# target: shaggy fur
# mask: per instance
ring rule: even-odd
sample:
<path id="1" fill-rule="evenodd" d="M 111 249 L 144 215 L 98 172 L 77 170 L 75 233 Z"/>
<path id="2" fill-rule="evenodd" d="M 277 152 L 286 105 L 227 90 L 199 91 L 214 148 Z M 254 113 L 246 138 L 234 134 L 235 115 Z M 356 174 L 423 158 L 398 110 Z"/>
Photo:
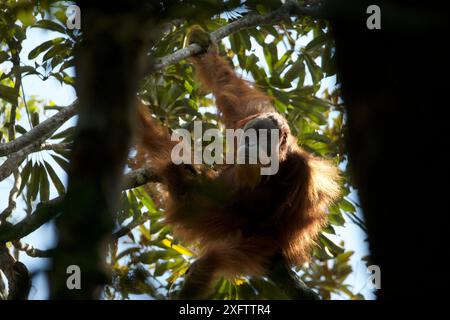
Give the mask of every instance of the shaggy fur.
<path id="1" fill-rule="evenodd" d="M 167 130 L 152 119 L 145 107 L 140 108 L 140 157 L 151 165 L 152 169 L 163 178 L 168 187 L 170 199 L 165 220 L 173 227 L 175 235 L 188 243 L 199 243 L 201 254 L 188 273 L 186 282 L 181 294 L 181 298 L 201 298 L 206 296 L 208 286 L 216 276 L 264 275 L 272 257 L 280 251 L 291 264 L 300 265 L 309 259 L 310 250 L 319 232 L 326 222 L 326 209 L 339 196 L 338 169 L 329 162 L 313 156 L 299 147 L 296 140 L 291 134 L 287 121 L 280 114 L 276 113 L 269 97 L 249 85 L 235 74 L 228 62 L 217 54 L 217 47 L 211 46 L 206 52 L 192 58 L 198 77 L 205 87 L 213 92 L 224 124 L 228 128 L 241 128 L 252 118 L 268 116 L 276 120 L 280 129 L 280 164 L 278 173 L 272 176 L 262 176 L 255 187 L 243 183 L 250 166 L 232 165 L 215 174 L 199 173 L 194 167 L 187 165 L 174 165 L 170 158 L 171 149 L 177 143 L 171 141 Z M 195 35 L 191 35 L 191 42 L 195 42 Z"/>

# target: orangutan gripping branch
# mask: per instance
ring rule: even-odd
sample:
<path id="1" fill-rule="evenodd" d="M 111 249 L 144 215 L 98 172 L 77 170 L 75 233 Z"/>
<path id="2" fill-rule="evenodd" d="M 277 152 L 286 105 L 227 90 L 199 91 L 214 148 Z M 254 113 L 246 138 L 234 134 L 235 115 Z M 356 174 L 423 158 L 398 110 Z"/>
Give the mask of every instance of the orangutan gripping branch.
<path id="1" fill-rule="evenodd" d="M 275 129 L 279 131 L 278 151 L 279 171 L 273 175 L 261 176 L 258 164 L 236 164 L 227 166 L 222 171 L 215 174 L 200 173 L 193 166 L 184 164 L 176 165 L 171 161 L 171 151 L 177 142 L 171 141 L 168 130 L 155 122 L 145 108 L 140 109 L 139 146 L 154 171 L 164 179 L 170 194 L 170 201 L 165 220 L 173 227 L 174 235 L 188 243 L 197 243 L 201 249 L 200 255 L 188 271 L 186 280 L 179 297 L 186 299 L 207 298 L 213 280 L 220 276 L 233 277 L 241 275 L 252 276 L 265 275 L 274 257 L 281 255 L 291 265 L 300 265 L 308 261 L 310 250 L 319 232 L 326 222 L 326 208 L 339 196 L 338 169 L 327 161 L 313 156 L 299 147 L 284 117 L 276 112 L 269 97 L 252 87 L 236 75 L 228 63 L 218 55 L 218 50 L 201 29 L 194 29 L 189 35 L 189 43 L 196 43 L 206 50 L 192 58 L 197 74 L 204 86 L 213 92 L 223 122 L 227 128 L 248 130 L 253 129 Z"/>

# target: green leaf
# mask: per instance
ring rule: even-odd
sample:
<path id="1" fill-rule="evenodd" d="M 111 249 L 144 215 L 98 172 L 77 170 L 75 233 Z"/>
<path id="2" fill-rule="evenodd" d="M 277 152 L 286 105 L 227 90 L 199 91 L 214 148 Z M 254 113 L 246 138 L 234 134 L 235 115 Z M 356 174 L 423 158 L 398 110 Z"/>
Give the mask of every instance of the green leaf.
<path id="1" fill-rule="evenodd" d="M 0 54 L 0 63 L 2 63 L 10 58 L 9 54 L 7 52 L 3 51 L 1 51 Z"/>
<path id="2" fill-rule="evenodd" d="M 251 43 L 249 34 L 244 30 L 242 30 L 242 31 L 238 33 L 239 37 L 241 41 L 241 43 L 243 43 L 246 50 L 250 50 L 252 49 L 252 45 Z"/>
<path id="3" fill-rule="evenodd" d="M 35 23 L 35 18 L 33 15 L 33 10 L 31 9 L 32 7 L 28 8 L 30 9 L 22 9 L 18 10 L 17 14 L 17 18 L 22 22 L 25 27 L 29 26 Z"/>
<path id="4" fill-rule="evenodd" d="M 48 201 L 50 192 L 49 189 L 49 182 L 46 170 L 42 164 L 39 165 L 40 175 L 39 191 L 40 197 L 40 201 Z"/>
<path id="5" fill-rule="evenodd" d="M 316 84 L 323 78 L 323 73 L 320 67 L 318 66 L 310 55 L 305 53 L 303 55 L 305 59 L 305 61 L 307 65 L 312 78 L 313 83 Z"/>
<path id="6" fill-rule="evenodd" d="M 51 139 L 60 139 L 64 138 L 69 137 L 74 134 L 75 128 L 76 127 L 70 127 L 52 136 Z"/>
<path id="7" fill-rule="evenodd" d="M 286 104 L 285 104 L 278 100 L 275 100 L 274 103 L 276 108 L 279 113 L 284 114 L 286 112 L 287 108 Z"/>
<path id="8" fill-rule="evenodd" d="M 290 101 L 288 95 L 286 93 L 276 89 L 273 89 L 272 92 L 273 96 L 278 100 L 284 104 L 287 105 L 291 102 Z"/>
<path id="9" fill-rule="evenodd" d="M 132 191 L 147 209 L 151 215 L 152 217 L 156 214 L 160 215 L 159 214 L 152 199 L 151 198 L 148 194 L 143 188 L 142 186 L 137 188 L 136 188 Z"/>
<path id="10" fill-rule="evenodd" d="M 256 7 L 257 12 L 262 15 L 266 14 L 268 9 L 263 5 L 261 4 L 257 4 Z"/>
<path id="11" fill-rule="evenodd" d="M 120 201 L 120 205 L 118 213 L 116 217 L 117 221 L 120 225 L 127 219 L 130 217 L 130 207 L 127 195 L 127 192 L 121 192 Z"/>
<path id="12" fill-rule="evenodd" d="M 180 255 L 175 251 L 170 249 L 167 250 L 163 250 L 146 252 L 142 253 L 138 258 L 138 261 L 145 264 L 150 264 L 154 263 L 158 260 L 161 259 L 165 260 L 177 257 Z"/>
<path id="13" fill-rule="evenodd" d="M 65 61 L 62 65 L 60 69 L 61 71 L 68 68 L 76 66 L 75 65 L 75 59 L 73 58 L 70 59 Z"/>
<path id="14" fill-rule="evenodd" d="M 158 277 L 163 275 L 164 273 L 168 271 L 167 265 L 171 262 L 165 262 L 163 263 L 156 263 L 153 275 L 154 277 Z"/>
<path id="15" fill-rule="evenodd" d="M 20 69 L 20 73 L 24 74 L 21 76 L 31 75 L 29 74 L 38 75 L 40 74 L 34 67 L 30 66 L 20 66 L 19 71 Z"/>
<path id="16" fill-rule="evenodd" d="M 59 37 L 54 39 L 46 41 L 42 43 L 29 52 L 28 57 L 30 60 L 35 58 L 40 54 L 46 51 L 56 44 L 61 43 L 64 39 L 63 37 Z"/>
<path id="17" fill-rule="evenodd" d="M 345 250 L 343 247 L 335 243 L 325 235 L 322 233 L 320 234 L 319 235 L 319 239 L 323 245 L 327 247 L 335 256 L 344 252 Z"/>
<path id="18" fill-rule="evenodd" d="M 278 57 L 277 48 L 275 44 L 273 43 L 269 43 L 264 46 L 264 53 L 265 59 L 269 68 L 270 73 L 272 74 L 274 70 L 274 66 L 277 61 L 278 61 Z"/>
<path id="19" fill-rule="evenodd" d="M 289 60 L 292 55 L 293 50 L 287 50 L 279 60 L 275 62 L 274 69 L 275 71 L 280 74 L 283 70 L 287 61 Z"/>
<path id="20" fill-rule="evenodd" d="M 52 157 L 64 171 L 69 172 L 69 162 L 62 158 L 53 154 L 52 153 Z"/>
<path id="21" fill-rule="evenodd" d="M 270 84 L 274 86 L 275 87 L 282 89 L 287 89 L 291 87 L 291 86 L 290 82 L 284 81 L 282 80 L 276 72 L 275 71 L 269 79 L 268 79 Z M 285 95 L 284 92 L 283 94 Z"/>
<path id="22" fill-rule="evenodd" d="M 67 44 L 69 43 L 57 43 L 59 44 L 55 44 L 51 49 L 46 52 L 42 59 L 44 61 L 46 61 L 50 59 L 51 58 L 58 56 L 62 57 L 66 55 L 70 49 L 70 46 Z"/>
<path id="23" fill-rule="evenodd" d="M 328 136 L 315 132 L 313 133 L 309 133 L 305 134 L 302 136 L 302 140 L 314 140 L 320 142 L 322 142 L 328 144 L 332 143 L 332 141 Z"/>
<path id="24" fill-rule="evenodd" d="M 63 81 L 64 83 L 68 85 L 72 85 L 72 87 L 75 83 L 75 79 L 66 74 L 65 73 L 64 71 L 61 72 L 64 74 Z"/>
<path id="25" fill-rule="evenodd" d="M 239 36 L 236 34 L 234 34 L 230 36 L 229 39 L 231 47 L 231 49 L 235 54 L 239 54 L 239 53 L 241 49 L 241 42 Z"/>
<path id="26" fill-rule="evenodd" d="M 246 31 L 256 40 L 259 45 L 264 46 L 265 37 L 263 35 L 260 31 L 255 28 L 252 28 Z"/>
<path id="27" fill-rule="evenodd" d="M 65 34 L 67 32 L 66 31 L 65 27 L 60 24 L 53 21 L 44 19 L 45 20 L 39 20 L 33 27 L 45 29 L 52 31 L 54 31 Z"/>
<path id="28" fill-rule="evenodd" d="M 70 159 L 71 157 L 71 150 L 55 150 L 54 152 L 62 156 L 66 159 Z"/>
<path id="29" fill-rule="evenodd" d="M 0 84 L 0 99 L 3 99 L 11 103 L 16 103 L 17 101 L 17 94 L 14 88 L 10 87 Z"/>
<path id="30" fill-rule="evenodd" d="M 21 134 L 24 134 L 28 131 L 20 125 L 15 125 L 15 131 Z"/>
<path id="31" fill-rule="evenodd" d="M 347 251 L 337 256 L 336 259 L 338 263 L 345 263 L 349 262 L 350 258 L 354 253 L 354 251 Z"/>
<path id="32" fill-rule="evenodd" d="M 140 216 L 141 214 L 141 213 L 138 207 L 138 203 L 136 197 L 133 192 L 129 192 L 128 194 L 128 198 L 130 206 L 131 211 L 133 216 L 136 217 Z"/>
<path id="33" fill-rule="evenodd" d="M 156 221 L 152 221 L 150 227 L 150 231 L 149 229 L 150 234 L 154 234 L 158 233 L 161 229 L 165 227 L 165 224 L 161 222 Z"/>
<path id="34" fill-rule="evenodd" d="M 44 164 L 47 171 L 59 195 L 61 195 L 65 194 L 65 189 L 64 185 L 61 181 L 56 173 L 52 167 L 48 162 L 44 161 Z"/>
<path id="35" fill-rule="evenodd" d="M 327 247 L 323 246 L 317 246 L 313 247 L 313 255 L 321 260 L 326 260 L 333 259 L 334 257 L 334 256 Z"/>
<path id="36" fill-rule="evenodd" d="M 28 161 L 27 163 L 21 172 L 21 185 L 19 189 L 19 194 L 22 192 L 25 186 L 28 182 L 29 177 L 31 172 L 32 166 L 32 161 Z"/>
<path id="37" fill-rule="evenodd" d="M 56 56 L 52 59 L 51 64 L 51 66 L 53 69 L 64 61 L 64 59 L 60 56 Z"/>
<path id="38" fill-rule="evenodd" d="M 329 221 L 334 225 L 339 226 L 343 226 L 345 224 L 345 220 L 341 214 L 339 213 L 330 213 L 328 216 Z"/>
<path id="39" fill-rule="evenodd" d="M 345 199 L 342 199 L 342 201 L 340 201 L 339 206 L 341 209 L 347 212 L 353 213 L 356 212 L 356 209 L 354 205 L 349 201 Z"/>
<path id="40" fill-rule="evenodd" d="M 158 262 L 155 265 L 155 269 L 153 275 L 156 277 L 161 276 L 166 272 L 173 269 L 178 268 L 186 263 L 186 260 L 179 258 L 174 261 Z"/>
<path id="41" fill-rule="evenodd" d="M 304 60 L 303 59 L 299 57 L 292 65 L 291 67 L 284 76 L 284 79 L 288 82 L 292 82 L 293 80 L 301 75 L 303 69 L 303 74 L 305 70 Z"/>
<path id="42" fill-rule="evenodd" d="M 335 56 L 333 55 L 332 54 L 332 46 L 330 45 L 326 45 L 324 51 L 322 55 L 322 70 L 326 73 L 326 77 L 327 76 L 335 75 L 337 71 L 336 68 Z"/>
<path id="43" fill-rule="evenodd" d="M 186 79 L 184 82 L 184 87 L 188 93 L 192 93 L 193 89 L 193 87 Z"/>
<path id="44" fill-rule="evenodd" d="M 276 39 L 280 36 L 279 32 L 271 25 L 265 25 L 261 27 L 265 30 L 270 34 Z"/>
<path id="45" fill-rule="evenodd" d="M 314 122 L 320 125 L 324 125 L 327 124 L 327 120 L 326 116 L 322 113 L 314 110 L 309 106 L 304 104 L 304 102 L 293 99 L 294 102 L 296 102 L 296 106 L 304 111 L 304 115 L 306 116 Z"/>
<path id="46" fill-rule="evenodd" d="M 332 38 L 330 34 L 323 34 L 319 36 L 310 41 L 306 47 L 305 46 L 305 51 L 307 51 L 309 53 L 311 53 L 316 50 L 320 48 L 328 42 Z"/>
<path id="47" fill-rule="evenodd" d="M 253 77 L 258 84 L 259 81 L 263 81 L 267 76 L 265 71 L 262 67 L 261 69 L 255 62 L 255 64 L 249 67 L 249 69 Z"/>
<path id="48" fill-rule="evenodd" d="M 322 229 L 322 233 L 323 232 L 330 234 L 334 234 L 332 235 L 336 234 L 336 233 L 332 225 L 329 225 L 325 227 Z"/>
<path id="49" fill-rule="evenodd" d="M 33 166 L 31 170 L 31 176 L 27 194 L 28 199 L 30 199 L 34 201 L 36 199 L 39 188 L 40 174 L 41 173 L 39 165 L 33 165 Z"/>
<path id="50" fill-rule="evenodd" d="M 251 67 L 256 65 L 259 60 L 257 56 L 254 54 L 252 54 L 246 57 L 245 66 L 240 66 L 247 70 L 250 70 Z"/>
<path id="51" fill-rule="evenodd" d="M 38 125 L 39 123 L 39 113 L 37 112 L 31 112 L 30 116 L 32 125 L 33 125 L 33 127 Z"/>

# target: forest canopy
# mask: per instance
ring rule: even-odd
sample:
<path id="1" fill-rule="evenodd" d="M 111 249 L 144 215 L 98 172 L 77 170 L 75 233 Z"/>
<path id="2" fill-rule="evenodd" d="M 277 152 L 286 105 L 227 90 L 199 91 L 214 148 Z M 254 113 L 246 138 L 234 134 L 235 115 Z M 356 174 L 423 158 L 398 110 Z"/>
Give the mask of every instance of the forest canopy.
<path id="1" fill-rule="evenodd" d="M 193 122 L 200 120 L 204 129 L 221 128 L 212 95 L 201 87 L 187 58 L 199 51 L 198 46 L 186 44 L 186 36 L 193 25 L 199 25 L 218 41 L 221 54 L 226 56 L 238 74 L 271 97 L 278 112 L 285 116 L 301 147 L 315 155 L 331 159 L 342 171 L 342 195 L 338 202 L 329 208 L 328 223 L 321 233 L 313 252 L 313 261 L 295 271 L 304 283 L 323 299 L 339 298 L 360 299 L 364 298 L 348 280 L 353 271 L 350 259 L 354 252 L 347 249 L 338 232 L 348 224 L 355 224 L 365 232 L 365 225 L 357 211 L 358 204 L 351 197 L 354 187 L 348 171 L 348 156 L 344 138 L 347 126 L 339 79 L 336 75 L 335 46 L 328 21 L 322 19 L 312 1 L 210 1 L 191 2 L 171 1 L 162 6 L 146 3 L 134 24 L 132 15 L 121 20 L 130 29 L 122 32 L 135 32 L 146 45 L 144 51 L 146 62 L 140 65 L 130 61 L 129 70 L 134 73 L 125 74 L 128 59 L 120 70 L 105 60 L 99 62 L 97 80 L 137 83 L 135 91 L 128 94 L 150 105 L 154 117 L 172 130 L 183 128 L 192 131 Z M 74 198 L 73 194 L 66 197 L 77 130 L 74 119 L 82 108 L 79 99 L 68 105 L 58 105 L 47 97 L 28 94 L 22 79 L 30 77 L 36 82 L 57 81 L 59 86 L 72 86 L 80 97 L 86 90 L 87 83 L 95 87 L 99 96 L 110 94 L 114 100 L 118 92 L 107 92 L 102 83 L 84 82 L 88 70 L 78 71 L 78 60 L 90 57 L 81 50 L 105 30 L 85 32 L 93 21 L 81 19 L 81 29 L 68 28 L 66 11 L 71 3 L 64 1 L 24 1 L 4 1 L 0 6 L 0 178 L 3 187 L 0 214 L 0 269 L 5 277 L 0 277 L 0 298 L 20 297 L 23 286 L 29 287 L 33 280 L 25 264 L 17 265 L 24 255 L 50 260 L 60 247 L 38 248 L 22 239 L 47 224 L 53 225 L 56 219 L 63 221 L 65 214 L 64 200 Z M 185 274 L 198 252 L 172 236 L 172 230 L 163 223 L 166 190 L 159 178 L 146 168 L 136 169 L 126 166 L 121 173 L 119 204 L 111 219 L 112 226 L 99 227 L 98 234 L 105 234 L 112 230 L 106 253 L 101 257 L 108 268 L 107 279 L 98 280 L 103 286 L 99 297 L 106 299 L 131 299 L 139 294 L 152 299 L 170 299 L 181 287 Z M 216 283 L 212 299 L 287 299 L 275 284 L 265 277 L 240 277 L 232 281 L 223 279 Z M 25 44 L 31 30 L 40 29 L 50 39 L 31 47 Z M 96 220 L 78 217 L 74 223 L 89 225 L 89 230 L 97 228 Z M 132 135 L 126 129 L 112 134 L 120 141 L 130 139 Z M 127 121 L 126 110 L 113 109 L 111 113 L 120 111 L 115 118 Z M 88 241 L 80 241 L 78 250 L 91 252 Z M 118 48 L 112 55 L 125 53 L 133 57 L 132 49 Z M 62 281 L 56 273 L 48 281 Z M 98 18 L 98 25 L 105 21 L 106 13 Z M 135 151 L 132 146 L 126 151 L 131 158 Z M 64 230 L 57 223 L 56 230 Z M 44 267 L 36 273 L 45 272 Z"/>

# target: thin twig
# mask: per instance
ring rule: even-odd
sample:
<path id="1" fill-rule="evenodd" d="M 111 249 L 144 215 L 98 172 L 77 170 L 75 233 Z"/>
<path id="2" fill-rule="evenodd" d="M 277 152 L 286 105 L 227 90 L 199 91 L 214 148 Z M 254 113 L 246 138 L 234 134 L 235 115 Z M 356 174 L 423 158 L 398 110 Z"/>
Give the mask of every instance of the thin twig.
<path id="1" fill-rule="evenodd" d="M 17 169 L 13 172 L 14 178 L 14 182 L 9 194 L 8 202 L 8 206 L 0 213 L 0 224 L 1 224 L 8 219 L 7 218 L 11 215 L 13 211 L 16 207 L 16 200 L 19 193 L 20 186 L 22 181 L 20 173 Z"/>
<path id="2" fill-rule="evenodd" d="M 52 250 L 41 250 L 36 248 L 29 244 L 23 242 L 19 240 L 11 242 L 17 250 L 24 251 L 28 256 L 33 257 L 47 258 L 51 256 L 51 254 Z"/>
<path id="3" fill-rule="evenodd" d="M 266 24 L 273 24 L 288 20 L 293 16 L 310 16 L 316 18 L 321 18 L 325 17 L 324 6 L 322 1 L 317 1 L 315 6 L 309 5 L 303 6 L 292 0 L 289 0 L 278 9 L 265 15 L 261 15 L 254 13 L 250 13 L 243 17 L 230 23 L 222 28 L 218 29 L 210 34 L 213 41 L 216 42 L 232 34 L 245 29 Z M 153 73 L 194 55 L 201 52 L 202 48 L 196 44 L 192 44 L 186 47 L 164 57 L 159 59 L 155 59 L 155 62 L 147 67 L 145 71 L 148 74 Z"/>
<path id="4" fill-rule="evenodd" d="M 125 226 L 113 233 L 113 235 L 112 235 L 114 239 L 117 239 L 127 234 L 133 230 L 135 228 L 141 225 L 150 219 L 150 215 L 146 214 L 144 214 L 140 216 L 131 221 L 129 224 Z"/>

